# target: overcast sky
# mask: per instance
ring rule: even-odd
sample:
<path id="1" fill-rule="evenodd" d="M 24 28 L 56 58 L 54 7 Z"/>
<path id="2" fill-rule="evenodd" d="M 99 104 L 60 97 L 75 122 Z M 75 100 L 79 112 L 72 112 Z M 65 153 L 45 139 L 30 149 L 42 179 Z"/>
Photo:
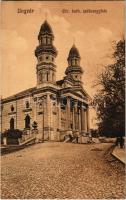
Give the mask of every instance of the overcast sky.
<path id="1" fill-rule="evenodd" d="M 2 40 L 2 96 L 5 97 L 9 96 L 26 89 L 36 86 L 36 58 L 34 54 L 34 50 L 38 44 L 38 39 L 37 39 L 41 24 L 43 23 L 47 14 L 47 19 L 53 30 L 55 38 L 54 44 L 58 51 L 58 55 L 56 59 L 57 71 L 57 80 L 62 79 L 67 65 L 67 59 L 70 48 L 73 44 L 73 40 L 75 40 L 75 44 L 80 52 L 81 58 L 81 65 L 84 71 L 83 78 L 84 87 L 91 97 L 95 94 L 96 90 L 93 86 L 97 76 L 103 69 L 103 65 L 112 62 L 111 58 L 113 41 L 117 41 L 122 38 L 124 31 L 124 2 L 118 2 L 114 1 L 110 2 L 71 2 L 48 2 L 25 2 L 21 2 L 2 2 L 2 31 L 3 35 Z M 106 9 L 107 13 L 96 14 L 82 13 L 72 13 L 71 9 L 78 9 L 81 11 L 84 9 Z M 18 8 L 25 9 L 34 9 L 34 12 L 30 14 L 17 13 Z M 63 13 L 62 9 L 68 9 L 69 13 Z"/>

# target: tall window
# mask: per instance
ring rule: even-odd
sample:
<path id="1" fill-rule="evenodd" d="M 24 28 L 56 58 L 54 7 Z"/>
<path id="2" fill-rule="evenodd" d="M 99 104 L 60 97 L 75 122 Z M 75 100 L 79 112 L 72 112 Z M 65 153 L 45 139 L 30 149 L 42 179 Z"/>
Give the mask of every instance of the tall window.
<path id="1" fill-rule="evenodd" d="M 48 44 L 51 44 L 51 39 L 49 37 L 47 40 Z"/>
<path id="2" fill-rule="evenodd" d="M 49 75 L 47 71 L 47 80 L 48 82 Z"/>
<path id="3" fill-rule="evenodd" d="M 52 74 L 52 81 L 54 81 L 54 76 L 55 76 L 53 72 Z"/>
<path id="4" fill-rule="evenodd" d="M 14 118 L 11 118 L 10 121 L 10 129 L 14 129 Z"/>
<path id="5" fill-rule="evenodd" d="M 48 44 L 48 37 L 46 37 L 46 44 Z"/>
<path id="6" fill-rule="evenodd" d="M 25 128 L 30 128 L 30 116 L 28 115 L 26 115 L 25 120 Z"/>
<path id="7" fill-rule="evenodd" d="M 28 109 L 30 106 L 29 101 L 26 101 L 26 108 Z"/>
<path id="8" fill-rule="evenodd" d="M 39 59 L 39 61 L 42 61 L 42 56 L 40 56 Z"/>
<path id="9" fill-rule="evenodd" d="M 14 106 L 12 104 L 11 106 L 11 110 L 13 113 L 14 109 Z"/>
<path id="10" fill-rule="evenodd" d="M 42 81 L 42 75 L 43 74 L 39 73 L 39 83 L 43 82 Z"/>

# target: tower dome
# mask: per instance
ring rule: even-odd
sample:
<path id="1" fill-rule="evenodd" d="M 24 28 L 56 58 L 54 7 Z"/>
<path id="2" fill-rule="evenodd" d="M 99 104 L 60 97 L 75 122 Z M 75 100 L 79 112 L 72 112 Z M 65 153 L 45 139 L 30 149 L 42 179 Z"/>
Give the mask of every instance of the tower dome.
<path id="1" fill-rule="evenodd" d="M 70 77 L 73 81 L 74 79 L 74 82 L 78 84 L 79 82 L 81 85 L 81 76 L 83 72 L 83 70 L 81 66 L 80 65 L 80 60 L 81 58 L 78 50 L 75 45 L 73 45 L 69 52 L 68 59 L 67 57 L 68 62 L 68 66 L 65 71 L 66 76 L 67 74 L 68 80 Z"/>
<path id="2" fill-rule="evenodd" d="M 75 58 L 73 57 L 80 58 L 80 55 L 78 50 L 75 45 L 73 45 L 69 52 L 68 59 Z"/>
<path id="3" fill-rule="evenodd" d="M 46 82 L 47 83 L 52 83 L 52 84 L 56 82 L 56 70 L 55 59 L 57 55 L 57 51 L 54 45 L 53 44 L 54 37 L 52 29 L 48 22 L 45 20 L 43 24 L 41 25 L 40 30 L 38 36 L 39 44 L 36 48 L 35 51 L 35 55 L 37 58 L 38 62 L 36 67 L 37 71 L 37 86 L 40 87 L 41 87 L 42 84 Z"/>
<path id="4" fill-rule="evenodd" d="M 40 31 L 38 37 L 39 40 L 40 36 L 47 34 L 48 35 L 54 36 L 53 33 L 52 29 L 48 22 L 47 21 L 46 19 L 45 21 L 41 26 Z"/>

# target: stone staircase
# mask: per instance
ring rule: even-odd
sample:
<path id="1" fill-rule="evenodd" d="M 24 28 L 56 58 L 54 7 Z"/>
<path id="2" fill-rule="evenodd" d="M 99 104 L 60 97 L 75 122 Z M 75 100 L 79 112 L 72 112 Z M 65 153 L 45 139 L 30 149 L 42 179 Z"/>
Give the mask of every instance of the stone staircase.
<path id="1" fill-rule="evenodd" d="M 80 144 L 84 144 L 93 143 L 93 141 L 91 142 L 88 136 L 80 135 L 78 135 L 78 143 Z M 73 143 L 77 143 L 77 141 L 76 137 L 74 137 L 71 139 L 68 135 L 65 140 L 62 142 L 66 143 L 70 142 Z"/>
<path id="2" fill-rule="evenodd" d="M 32 140 L 26 142 L 20 145 L 12 145 L 2 146 L 1 149 L 1 155 L 2 155 L 14 152 L 15 151 L 17 151 L 25 148 L 31 145 L 35 144 L 35 140 L 32 139 Z"/>
<path id="3" fill-rule="evenodd" d="M 19 145 L 10 145 L 2 146 L 1 149 L 1 155 L 13 152 L 24 148 L 34 144 L 36 143 L 36 133 L 34 132 L 30 133 L 22 136 L 23 137 L 18 139 L 19 143 Z"/>

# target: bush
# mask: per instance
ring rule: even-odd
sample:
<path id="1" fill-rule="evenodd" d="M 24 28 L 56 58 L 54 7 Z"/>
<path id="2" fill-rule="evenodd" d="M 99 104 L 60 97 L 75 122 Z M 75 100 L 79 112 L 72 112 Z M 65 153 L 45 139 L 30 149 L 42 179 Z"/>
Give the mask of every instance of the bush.
<path id="1" fill-rule="evenodd" d="M 3 132 L 1 136 L 4 137 L 2 136 L 9 138 L 15 139 L 22 138 L 23 131 L 22 131 L 18 129 L 13 129 L 15 130 L 10 129 L 6 130 L 4 133 Z"/>

